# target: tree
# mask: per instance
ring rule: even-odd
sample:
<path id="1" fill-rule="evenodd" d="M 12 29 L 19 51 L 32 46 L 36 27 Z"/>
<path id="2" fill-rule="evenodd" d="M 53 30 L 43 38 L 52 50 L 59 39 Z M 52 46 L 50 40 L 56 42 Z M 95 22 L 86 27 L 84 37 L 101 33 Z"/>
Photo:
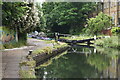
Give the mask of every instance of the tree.
<path id="1" fill-rule="evenodd" d="M 41 31 L 45 32 L 46 30 L 46 21 L 44 16 L 43 15 L 43 11 L 41 5 L 41 3 L 36 3 L 36 6 L 38 10 L 39 15 L 38 13 L 38 15 L 40 19 L 40 21 L 36 28 L 35 29 L 35 30 L 40 31 Z"/>
<path id="2" fill-rule="evenodd" d="M 43 3 L 43 8 L 42 6 L 43 12 L 43 17 L 44 15 L 46 20 L 46 24 L 52 31 L 56 32 L 55 31 L 57 32 L 66 33 L 67 30 L 67 33 L 77 33 L 81 31 L 83 27 L 84 23 L 86 20 L 86 18 L 88 18 L 90 13 L 94 11 L 96 5 L 93 3 L 85 3 L 77 2 L 79 3 L 73 2 L 49 2 L 49 3 L 47 2 L 45 3 Z"/>
<path id="3" fill-rule="evenodd" d="M 32 31 L 36 26 L 39 22 L 39 20 L 37 8 L 36 8 L 34 3 L 20 2 L 10 3 L 12 2 L 3 2 L 2 6 L 2 10 L 3 16 L 2 14 L 3 20 L 2 18 L 3 22 L 2 20 L 3 24 L 3 26 L 6 26 L 10 28 L 11 29 L 13 29 L 17 31 L 18 33 L 18 40 L 22 39 L 25 40 L 26 40 L 26 33 Z"/>
<path id="4" fill-rule="evenodd" d="M 63 78 L 65 79 L 66 77 L 66 80 L 73 80 L 69 78 L 97 78 L 99 74 L 99 72 L 97 73 L 95 68 L 89 64 L 87 62 L 87 58 L 83 53 L 82 55 L 78 54 L 70 53 L 71 54 L 66 54 L 57 59 L 52 61 L 52 64 L 48 65 L 50 66 L 42 67 L 38 70 L 37 71 L 37 76 L 39 75 L 42 79 L 45 75 L 47 79 L 48 78 Z M 44 74 L 44 72 L 47 72 L 47 74 Z"/>
<path id="5" fill-rule="evenodd" d="M 97 34 L 101 32 L 101 30 L 103 30 L 109 28 L 111 24 L 111 17 L 106 15 L 107 14 L 103 14 L 102 12 L 98 14 L 99 15 L 94 18 L 91 18 L 87 20 L 88 26 L 84 29 L 87 34 L 97 35 Z"/>
<path id="6" fill-rule="evenodd" d="M 95 68 L 96 68 L 100 71 L 104 70 L 108 68 L 110 64 L 110 58 L 104 55 L 97 53 L 99 54 L 90 54 L 92 55 L 88 56 L 87 61 L 90 65 L 95 66 Z M 98 65 L 98 63 L 99 63 L 99 64 Z"/>

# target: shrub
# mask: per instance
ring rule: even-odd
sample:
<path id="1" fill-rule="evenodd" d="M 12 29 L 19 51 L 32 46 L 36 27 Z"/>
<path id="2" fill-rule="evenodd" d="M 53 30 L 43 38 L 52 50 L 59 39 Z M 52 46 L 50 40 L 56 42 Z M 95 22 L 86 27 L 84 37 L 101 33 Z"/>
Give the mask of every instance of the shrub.
<path id="1" fill-rule="evenodd" d="M 118 39 L 119 41 L 118 36 L 113 36 L 109 38 L 99 39 L 101 40 L 96 40 L 95 44 L 98 45 L 102 46 L 103 47 L 118 48 L 120 48 L 120 44 L 117 43 L 119 42 Z"/>
<path id="2" fill-rule="evenodd" d="M 87 24 L 88 22 L 88 26 L 82 30 L 84 31 L 88 34 L 90 34 L 94 35 L 95 34 L 96 35 L 100 33 L 102 29 L 103 30 L 109 28 L 111 24 L 111 17 L 106 15 L 107 14 L 103 14 L 102 12 L 98 14 L 99 15 L 94 18 L 92 18 L 88 19 Z"/>
<path id="3" fill-rule="evenodd" d="M 113 27 L 111 30 L 114 35 L 116 35 L 120 34 L 120 27 Z"/>
<path id="4" fill-rule="evenodd" d="M 13 43 L 9 43 L 3 44 L 2 50 L 3 49 L 7 49 L 19 47 L 27 45 L 26 44 L 26 42 L 24 41 L 21 41 Z"/>

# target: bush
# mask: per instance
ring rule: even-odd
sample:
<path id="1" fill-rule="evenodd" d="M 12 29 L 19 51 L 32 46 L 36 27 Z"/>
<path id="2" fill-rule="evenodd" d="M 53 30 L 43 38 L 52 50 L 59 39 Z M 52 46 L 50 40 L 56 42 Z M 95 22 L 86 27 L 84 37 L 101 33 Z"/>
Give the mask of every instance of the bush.
<path id="1" fill-rule="evenodd" d="M 13 43 L 9 43 L 3 44 L 2 50 L 3 49 L 7 49 L 19 47 L 24 46 L 26 45 L 26 41 L 20 41 L 18 42 Z"/>
<path id="2" fill-rule="evenodd" d="M 99 39 L 101 40 L 96 40 L 95 44 L 100 46 L 105 47 L 116 48 L 120 48 L 120 44 L 117 43 L 119 42 L 118 39 L 119 41 L 118 36 L 113 36 L 109 38 Z"/>
<path id="3" fill-rule="evenodd" d="M 82 30 L 84 31 L 88 34 L 96 35 L 100 33 L 102 29 L 103 30 L 104 30 L 110 27 L 111 23 L 111 17 L 106 15 L 107 14 L 99 13 L 98 16 L 94 17 L 96 18 L 91 18 L 87 20 L 88 25 L 87 26 L 87 27 Z"/>
<path id="4" fill-rule="evenodd" d="M 120 34 L 120 27 L 113 27 L 111 30 L 114 35 L 116 35 Z"/>

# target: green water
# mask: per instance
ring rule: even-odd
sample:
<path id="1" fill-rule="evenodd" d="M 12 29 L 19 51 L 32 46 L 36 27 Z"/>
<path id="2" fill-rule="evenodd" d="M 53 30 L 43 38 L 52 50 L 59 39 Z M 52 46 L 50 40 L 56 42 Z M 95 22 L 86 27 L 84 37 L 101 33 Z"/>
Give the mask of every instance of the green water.
<path id="1" fill-rule="evenodd" d="M 50 59 L 48 62 L 41 66 L 41 68 L 37 69 L 36 72 L 36 76 L 42 78 L 116 78 L 120 77 L 120 58 L 119 51 L 116 49 L 112 49 L 108 48 L 104 49 L 99 47 L 95 48 L 97 49 L 93 48 L 87 48 L 81 47 L 76 46 L 68 50 L 66 54 L 64 52 L 64 54 L 60 56 L 60 55 L 55 58 Z"/>

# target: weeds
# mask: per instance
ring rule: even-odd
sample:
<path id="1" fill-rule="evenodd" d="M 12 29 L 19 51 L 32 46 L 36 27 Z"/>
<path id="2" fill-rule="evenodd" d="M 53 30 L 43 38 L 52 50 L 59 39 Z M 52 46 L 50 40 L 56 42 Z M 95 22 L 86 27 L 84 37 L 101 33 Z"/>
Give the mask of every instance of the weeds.
<path id="1" fill-rule="evenodd" d="M 19 63 L 21 67 L 22 66 L 24 66 L 22 65 L 27 66 L 34 67 L 36 65 L 36 61 L 32 60 L 33 61 L 26 61 Z"/>
<path id="2" fill-rule="evenodd" d="M 119 41 L 118 36 L 113 36 L 109 38 L 99 39 L 101 40 L 96 40 L 95 44 L 103 47 L 116 48 L 120 48 L 120 45 L 118 39 Z"/>
<path id="3" fill-rule="evenodd" d="M 32 71 L 31 70 L 27 71 L 23 70 L 20 70 L 19 73 L 21 78 L 24 78 L 21 80 L 26 80 L 26 78 L 36 78 L 36 76 L 32 75 Z"/>
<path id="4" fill-rule="evenodd" d="M 35 54 L 48 53 L 48 54 L 52 53 L 52 48 L 50 47 L 46 47 L 44 48 L 35 50 L 31 53 Z"/>
<path id="5" fill-rule="evenodd" d="M 52 48 L 53 47 L 47 47 L 40 49 L 35 50 L 31 53 L 33 54 L 37 54 L 35 55 L 43 53 L 51 54 L 52 52 L 52 50 L 61 48 L 62 47 L 69 46 L 65 43 L 61 43 L 60 45 L 56 45 Z"/>
<path id="6" fill-rule="evenodd" d="M 19 47 L 27 45 L 25 41 L 21 41 L 13 43 L 9 43 L 3 44 L 3 45 L 1 49 L 7 49 Z"/>

